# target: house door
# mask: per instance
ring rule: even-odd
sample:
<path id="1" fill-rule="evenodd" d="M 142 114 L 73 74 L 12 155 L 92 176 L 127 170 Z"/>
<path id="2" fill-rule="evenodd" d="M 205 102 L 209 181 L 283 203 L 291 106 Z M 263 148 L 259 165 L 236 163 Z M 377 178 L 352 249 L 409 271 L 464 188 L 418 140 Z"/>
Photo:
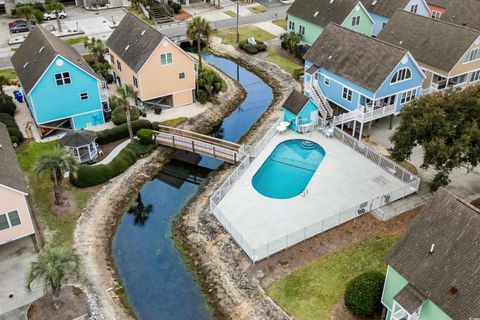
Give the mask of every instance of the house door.
<path id="1" fill-rule="evenodd" d="M 311 112 L 310 119 L 311 123 L 315 126 L 317 126 L 319 121 L 318 116 L 318 110 L 316 110 Z"/>

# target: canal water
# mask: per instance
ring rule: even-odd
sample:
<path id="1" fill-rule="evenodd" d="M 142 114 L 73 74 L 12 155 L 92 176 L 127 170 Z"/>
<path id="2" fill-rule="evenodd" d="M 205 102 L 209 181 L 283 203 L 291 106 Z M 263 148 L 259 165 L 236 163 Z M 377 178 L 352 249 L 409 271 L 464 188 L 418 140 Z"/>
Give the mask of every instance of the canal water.
<path id="1" fill-rule="evenodd" d="M 211 319 L 211 315 L 198 284 L 182 259 L 181 253 L 175 248 L 171 232 L 172 221 L 180 213 L 182 209 L 197 193 L 211 171 L 217 169 L 221 161 L 196 154 L 179 152 L 178 157 L 167 164 L 156 177 L 143 186 L 131 208 L 122 218 L 112 242 L 112 257 L 130 304 L 137 317 L 142 320 L 193 320 Z M 247 96 L 241 105 L 216 128 L 212 128 L 212 135 L 234 142 L 238 141 L 252 127 L 271 104 L 273 97 L 272 89 L 258 77 L 230 60 L 207 54 L 203 54 L 206 60 L 233 78 L 238 80 L 247 92 Z"/>

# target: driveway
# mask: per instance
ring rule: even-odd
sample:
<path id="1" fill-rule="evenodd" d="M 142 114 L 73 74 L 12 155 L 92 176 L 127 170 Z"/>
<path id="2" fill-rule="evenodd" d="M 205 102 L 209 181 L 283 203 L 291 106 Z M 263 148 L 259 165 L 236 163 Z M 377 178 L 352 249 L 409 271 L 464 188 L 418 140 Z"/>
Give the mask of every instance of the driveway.
<path id="1" fill-rule="evenodd" d="M 26 237 L 0 246 L 0 275 L 2 275 L 0 282 L 0 320 L 9 319 L 17 319 L 22 310 L 21 309 L 14 312 L 9 312 L 25 305 L 29 304 L 43 295 L 43 286 L 37 283 L 33 284 L 31 294 L 25 288 L 25 276 L 30 266 L 31 262 L 36 259 L 36 253 L 32 241 L 29 237 Z M 8 313 L 8 317 L 3 314 Z"/>

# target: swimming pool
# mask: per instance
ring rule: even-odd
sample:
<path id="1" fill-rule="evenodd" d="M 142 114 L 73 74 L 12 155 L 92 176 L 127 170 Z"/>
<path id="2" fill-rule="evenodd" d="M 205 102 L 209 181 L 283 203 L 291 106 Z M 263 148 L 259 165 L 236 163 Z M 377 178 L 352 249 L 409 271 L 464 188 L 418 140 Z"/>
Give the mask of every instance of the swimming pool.
<path id="1" fill-rule="evenodd" d="M 309 140 L 297 139 L 285 141 L 279 144 L 270 155 L 253 177 L 252 183 L 257 192 L 267 197 L 278 199 L 286 199 L 294 197 L 300 194 L 304 191 L 316 170 L 322 161 L 325 155 L 325 150 L 318 144 Z"/>

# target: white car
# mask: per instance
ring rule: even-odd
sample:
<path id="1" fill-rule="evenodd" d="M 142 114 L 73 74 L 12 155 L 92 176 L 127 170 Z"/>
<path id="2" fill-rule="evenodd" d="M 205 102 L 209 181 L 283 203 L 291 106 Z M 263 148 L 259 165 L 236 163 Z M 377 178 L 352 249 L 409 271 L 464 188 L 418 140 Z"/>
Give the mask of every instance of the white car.
<path id="1" fill-rule="evenodd" d="M 47 12 L 43 13 L 43 19 L 48 21 L 56 19 L 56 12 L 54 11 L 50 12 Z M 66 14 L 63 10 L 58 12 L 58 16 L 61 20 L 62 19 L 66 17 Z"/>

